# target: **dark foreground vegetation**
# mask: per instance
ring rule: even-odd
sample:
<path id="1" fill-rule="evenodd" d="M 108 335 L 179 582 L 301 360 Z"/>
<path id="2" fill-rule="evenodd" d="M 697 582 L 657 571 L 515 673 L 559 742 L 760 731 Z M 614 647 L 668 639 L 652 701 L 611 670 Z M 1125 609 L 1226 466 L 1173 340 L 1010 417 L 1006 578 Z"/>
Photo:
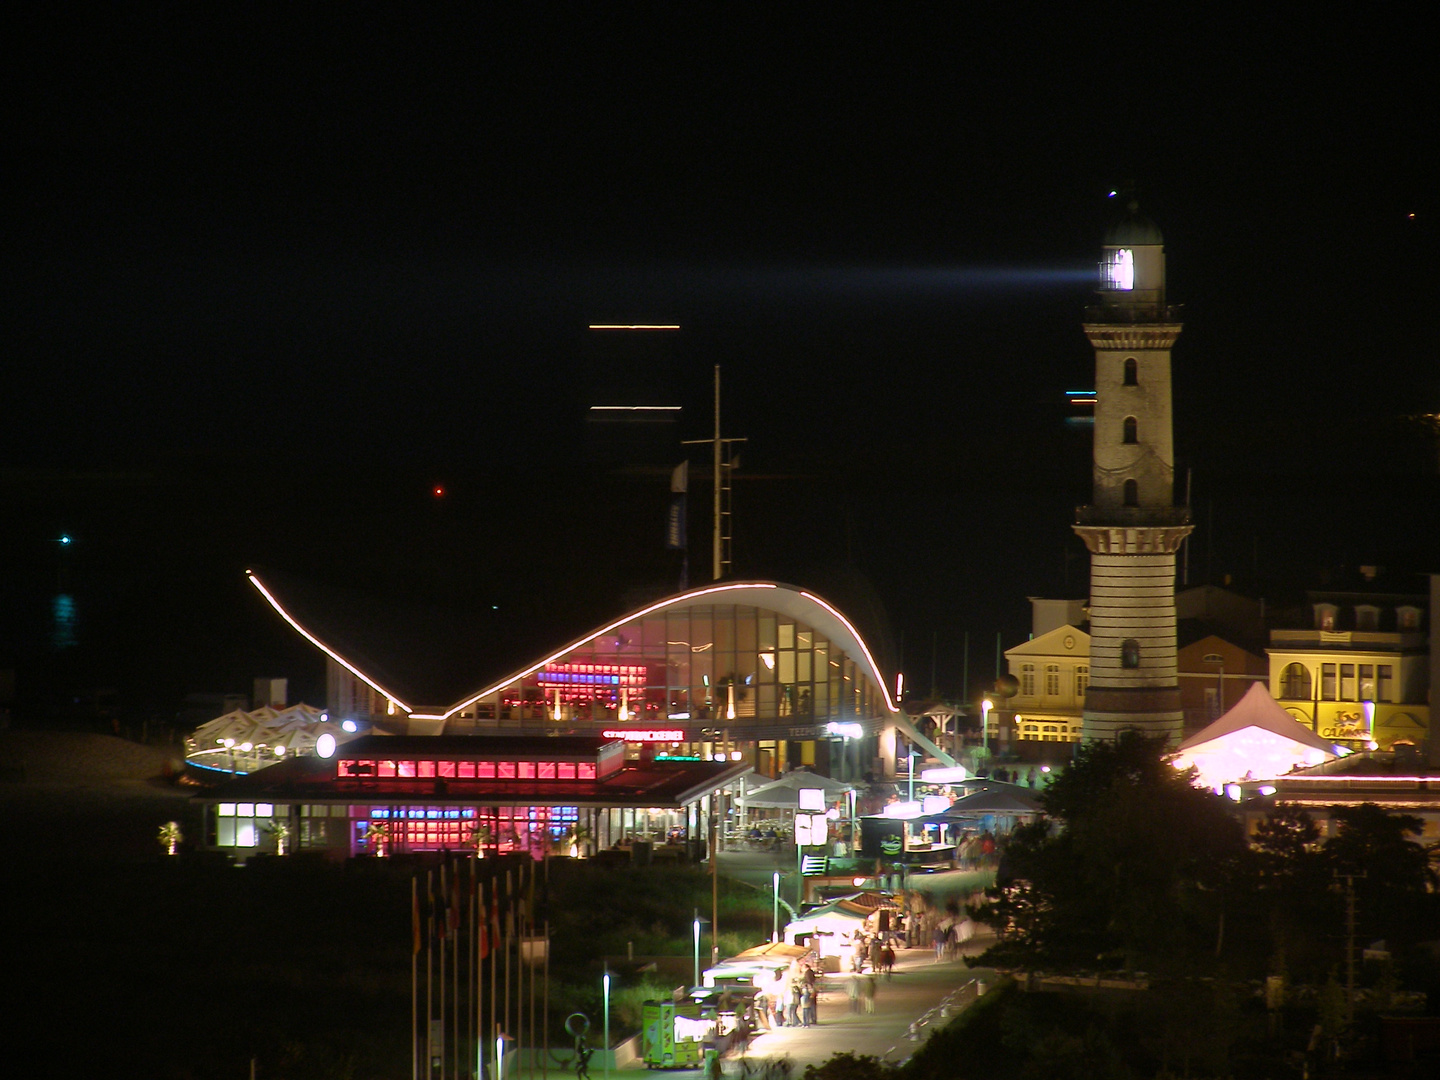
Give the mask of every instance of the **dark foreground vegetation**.
<path id="1" fill-rule="evenodd" d="M 46 1063 L 45 1075 L 127 1075 L 202 1079 L 245 1076 L 254 1057 L 259 1078 L 409 1077 L 411 945 L 410 882 L 414 867 L 388 860 L 364 859 L 341 864 L 297 859 L 261 859 L 244 868 L 159 855 L 150 863 L 85 864 L 78 860 L 32 863 L 14 879 L 15 902 L 9 918 L 12 1029 L 23 1036 L 11 1046 Z M 711 883 L 702 872 L 680 868 L 604 868 L 593 862 L 555 861 L 546 911 L 552 916 L 552 1046 L 566 1044 L 560 1025 L 571 1010 L 600 1017 L 602 963 L 615 972 L 611 1034 L 617 1039 L 638 1021 L 638 1003 L 689 978 L 692 910 L 709 911 Z M 770 911 L 744 891 L 732 895 L 722 884 L 722 952 L 754 944 L 769 934 Z M 666 967 L 641 975 L 644 957 L 668 952 L 685 975 L 667 982 Z"/>

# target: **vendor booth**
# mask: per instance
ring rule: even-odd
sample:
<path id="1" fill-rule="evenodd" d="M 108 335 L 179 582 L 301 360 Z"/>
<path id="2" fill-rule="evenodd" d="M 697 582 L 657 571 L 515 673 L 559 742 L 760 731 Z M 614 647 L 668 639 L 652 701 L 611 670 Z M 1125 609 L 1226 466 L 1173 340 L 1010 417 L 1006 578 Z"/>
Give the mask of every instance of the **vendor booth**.
<path id="1" fill-rule="evenodd" d="M 842 898 L 813 909 L 784 927 L 783 938 L 793 945 L 806 944 L 818 954 L 825 971 L 839 970 L 853 951 L 857 934 L 874 934 L 880 927 L 880 911 L 899 911 L 899 904 L 877 893 L 864 893 Z"/>

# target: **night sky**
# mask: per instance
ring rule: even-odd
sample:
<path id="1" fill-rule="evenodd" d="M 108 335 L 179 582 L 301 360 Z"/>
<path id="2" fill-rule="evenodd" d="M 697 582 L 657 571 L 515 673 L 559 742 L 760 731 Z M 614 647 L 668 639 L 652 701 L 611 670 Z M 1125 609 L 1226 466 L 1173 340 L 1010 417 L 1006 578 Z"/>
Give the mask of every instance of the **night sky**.
<path id="1" fill-rule="evenodd" d="M 1425 36 L 1392 8 L 1337 17 L 1296 9 L 1191 20 L 1153 7 L 1008 5 L 1002 14 L 941 5 L 353 5 L 302 12 L 266 5 L 50 10 L 13 17 L 4 364 L 0 395 L 0 658 L 32 712 L 107 688 L 128 714 L 173 715 L 183 693 L 247 690 L 254 674 L 289 674 L 298 697 L 321 697 L 320 664 L 247 593 L 242 570 L 254 564 L 459 608 L 497 605 L 532 628 L 606 619 L 679 583 L 679 559 L 662 548 L 668 467 L 709 431 L 712 366 L 723 365 L 725 435 L 746 438 L 735 487 L 735 573 L 807 584 L 835 597 L 919 686 L 958 692 L 967 630 L 972 684 L 992 670 L 995 632 L 1014 645 L 1028 629 L 1028 595 L 1086 595 L 1086 555 L 1067 522 L 1089 493 L 1088 433 L 1068 423 L 1063 391 L 1091 385 L 1094 357 L 1079 328 L 1104 231 L 1129 187 L 1165 232 L 1171 300 L 1187 306 L 1175 363 L 1177 457 L 1197 518 L 1189 576 L 1275 596 L 1362 562 L 1440 570 L 1436 441 L 1406 416 L 1440 412 L 1433 239 L 1436 84 Z M 589 424 L 588 406 L 638 399 L 685 406 L 678 423 L 641 428 Z M 692 582 L 707 571 L 708 487 L 692 490 Z M 590 322 L 678 322 L 681 333 L 637 340 L 587 332 Z"/>

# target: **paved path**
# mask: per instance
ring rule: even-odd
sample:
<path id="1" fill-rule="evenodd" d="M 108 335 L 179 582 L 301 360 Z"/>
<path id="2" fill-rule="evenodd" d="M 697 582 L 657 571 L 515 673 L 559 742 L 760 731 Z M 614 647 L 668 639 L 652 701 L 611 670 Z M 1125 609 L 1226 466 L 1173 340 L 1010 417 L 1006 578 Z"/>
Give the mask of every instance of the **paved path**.
<path id="1" fill-rule="evenodd" d="M 933 949 L 902 949 L 892 979 L 877 978 L 874 1014 L 850 1013 L 845 981 L 853 977 L 846 973 L 828 975 L 827 985 L 834 988 L 823 994 L 818 1009 L 818 1025 L 811 1028 L 783 1028 L 761 1034 L 751 1042 L 750 1056 L 774 1059 L 788 1054 L 799 1072 L 807 1064 L 820 1064 L 839 1052 L 868 1055 L 898 1063 L 912 1055 L 924 1039 L 927 1027 L 920 1028 L 920 1041 L 908 1037 L 910 1027 L 974 980 L 993 983 L 995 974 L 985 969 L 970 969 L 960 959 L 935 963 Z M 971 954 L 984 950 L 979 938 L 969 946 Z M 735 1061 L 726 1061 L 727 1071 L 738 1072 Z"/>

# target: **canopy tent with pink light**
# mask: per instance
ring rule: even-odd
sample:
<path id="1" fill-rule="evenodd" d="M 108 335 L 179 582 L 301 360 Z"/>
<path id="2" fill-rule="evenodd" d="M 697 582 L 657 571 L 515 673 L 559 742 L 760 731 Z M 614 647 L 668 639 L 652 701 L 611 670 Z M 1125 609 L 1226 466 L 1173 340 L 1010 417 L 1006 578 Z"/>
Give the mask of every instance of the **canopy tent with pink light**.
<path id="1" fill-rule="evenodd" d="M 1264 685 L 1256 682 L 1236 705 L 1203 730 L 1183 742 L 1173 760 L 1176 769 L 1197 768 L 1197 783 L 1220 791 L 1227 784 L 1239 781 L 1272 779 L 1297 769 L 1317 765 L 1340 756 L 1335 746 L 1301 724 L 1277 704 Z"/>

